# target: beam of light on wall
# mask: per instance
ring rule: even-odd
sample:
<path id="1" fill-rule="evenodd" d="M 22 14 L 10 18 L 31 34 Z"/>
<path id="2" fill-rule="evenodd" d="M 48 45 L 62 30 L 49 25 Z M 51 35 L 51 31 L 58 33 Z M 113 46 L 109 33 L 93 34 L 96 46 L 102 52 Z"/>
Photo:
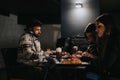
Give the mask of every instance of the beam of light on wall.
<path id="1" fill-rule="evenodd" d="M 81 8 L 80 10 L 79 8 L 75 8 L 75 9 L 74 8 L 69 10 L 65 16 L 66 16 L 66 19 L 67 19 L 67 23 L 69 23 L 70 25 L 72 25 L 72 26 L 70 26 L 71 28 L 76 29 L 80 28 L 80 25 L 85 26 L 86 24 L 90 22 L 93 22 L 94 17 L 93 16 L 96 15 L 96 13 L 91 13 L 95 11 L 90 10 L 89 8 Z M 75 26 L 73 27 L 73 26 Z M 91 20 L 91 21 L 90 21 Z M 75 28 L 76 27 L 76 28 Z"/>
<path id="2" fill-rule="evenodd" d="M 65 2 L 67 3 L 63 3 L 62 12 L 62 20 L 61 18 L 62 25 L 61 25 L 65 30 L 62 29 L 66 36 L 67 33 L 64 31 L 67 30 L 69 36 L 70 35 L 72 35 L 69 33 L 73 32 L 75 34 L 71 34 L 74 35 L 75 35 L 79 33 L 79 34 L 83 36 L 84 35 L 83 31 L 84 33 L 84 29 L 87 24 L 90 23 L 94 22 L 95 18 L 99 15 L 99 7 L 97 3 L 99 3 L 95 0 L 66 0 Z M 82 9 L 81 7 L 76 7 L 76 3 L 79 3 L 83 5 Z"/>

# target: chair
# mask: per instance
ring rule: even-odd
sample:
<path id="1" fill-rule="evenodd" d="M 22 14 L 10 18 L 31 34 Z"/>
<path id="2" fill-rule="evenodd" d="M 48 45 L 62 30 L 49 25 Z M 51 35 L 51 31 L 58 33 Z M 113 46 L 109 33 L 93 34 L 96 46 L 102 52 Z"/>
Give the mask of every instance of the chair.
<path id="1" fill-rule="evenodd" d="M 12 80 L 10 79 L 14 80 L 13 79 L 25 80 L 24 77 L 25 76 L 23 70 L 24 67 L 19 65 L 16 60 L 17 58 L 17 48 L 2 48 L 1 50 L 3 57 L 3 58 L 5 62 L 7 73 L 8 80 Z"/>

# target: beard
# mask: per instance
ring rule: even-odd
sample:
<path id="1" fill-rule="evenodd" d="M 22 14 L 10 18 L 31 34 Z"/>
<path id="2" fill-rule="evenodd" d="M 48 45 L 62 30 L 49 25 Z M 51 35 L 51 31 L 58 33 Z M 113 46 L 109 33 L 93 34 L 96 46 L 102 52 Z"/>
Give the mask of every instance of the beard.
<path id="1" fill-rule="evenodd" d="M 40 34 L 34 34 L 37 38 L 40 37 Z"/>

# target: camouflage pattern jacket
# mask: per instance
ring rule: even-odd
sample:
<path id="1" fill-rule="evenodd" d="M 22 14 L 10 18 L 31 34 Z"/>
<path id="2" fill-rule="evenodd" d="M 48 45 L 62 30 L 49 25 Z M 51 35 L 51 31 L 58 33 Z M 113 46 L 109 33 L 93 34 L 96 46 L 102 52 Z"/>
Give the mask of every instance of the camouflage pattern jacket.
<path id="1" fill-rule="evenodd" d="M 36 58 L 38 58 L 38 54 L 40 53 L 41 49 L 41 45 L 39 39 L 37 37 L 30 33 L 27 33 L 23 34 L 20 38 L 19 46 L 18 55 L 18 62 L 24 63 L 27 62 L 31 61 Z"/>

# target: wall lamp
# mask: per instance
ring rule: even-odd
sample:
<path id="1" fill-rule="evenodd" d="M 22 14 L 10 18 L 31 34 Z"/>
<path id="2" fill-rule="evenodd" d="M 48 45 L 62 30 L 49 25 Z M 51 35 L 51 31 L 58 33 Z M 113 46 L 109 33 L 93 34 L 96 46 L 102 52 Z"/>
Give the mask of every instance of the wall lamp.
<path id="1" fill-rule="evenodd" d="M 78 2 L 74 4 L 76 5 L 75 6 L 79 8 L 82 8 L 83 6 L 83 4 Z"/>

